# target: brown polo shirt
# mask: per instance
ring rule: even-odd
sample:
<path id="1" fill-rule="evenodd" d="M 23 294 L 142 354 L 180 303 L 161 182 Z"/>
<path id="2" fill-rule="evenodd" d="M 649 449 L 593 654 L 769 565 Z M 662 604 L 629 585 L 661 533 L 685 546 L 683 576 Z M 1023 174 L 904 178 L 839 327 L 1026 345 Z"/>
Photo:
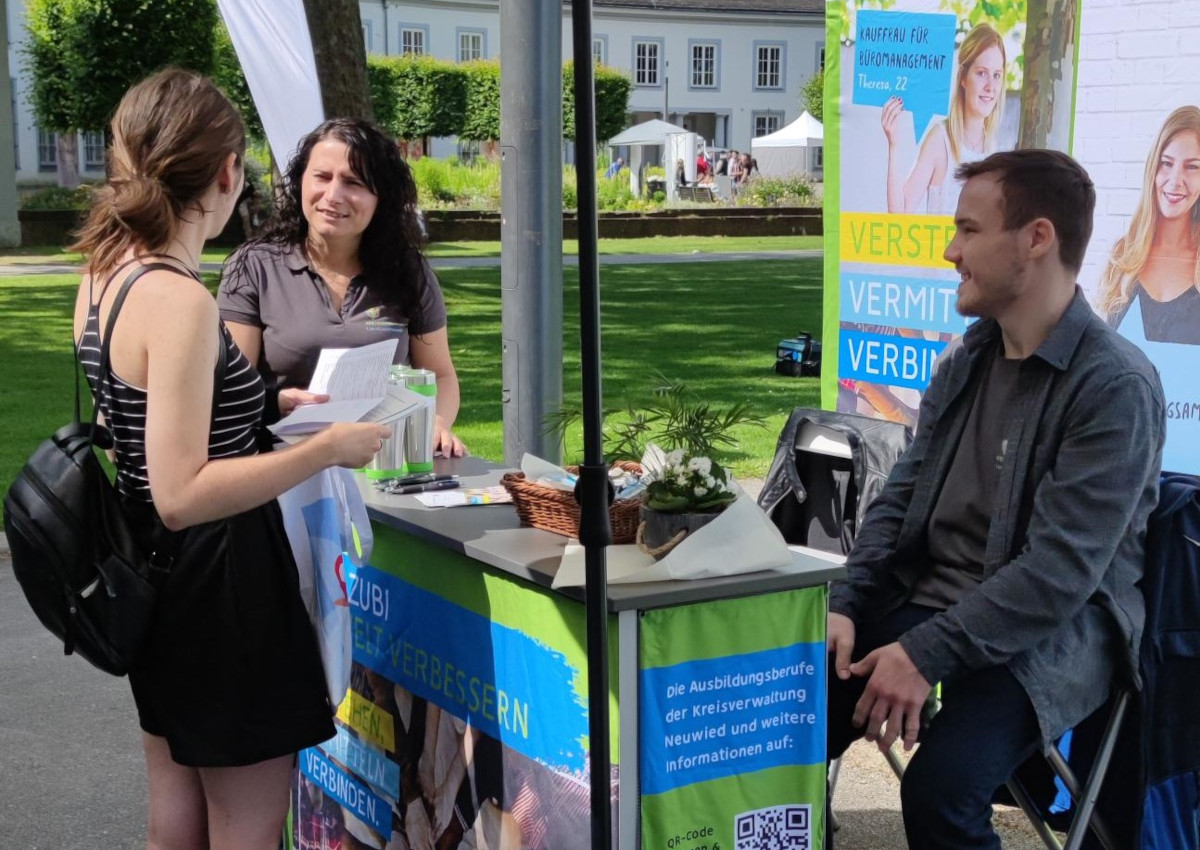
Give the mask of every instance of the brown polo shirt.
<path id="1" fill-rule="evenodd" d="M 370 285 L 364 274 L 352 279 L 340 309 L 335 311 L 326 285 L 309 263 L 300 246 L 255 245 L 239 250 L 226 264 L 218 294 L 218 304 L 222 319 L 263 329 L 262 352 L 258 366 L 266 379 L 276 381 L 279 388 L 309 385 L 321 348 L 351 348 L 394 338 L 398 340 L 394 363 L 410 363 L 408 319 L 379 297 L 379 287 Z M 425 264 L 426 284 L 423 302 L 426 332 L 444 328 L 447 316 L 443 295 L 433 270 Z"/>

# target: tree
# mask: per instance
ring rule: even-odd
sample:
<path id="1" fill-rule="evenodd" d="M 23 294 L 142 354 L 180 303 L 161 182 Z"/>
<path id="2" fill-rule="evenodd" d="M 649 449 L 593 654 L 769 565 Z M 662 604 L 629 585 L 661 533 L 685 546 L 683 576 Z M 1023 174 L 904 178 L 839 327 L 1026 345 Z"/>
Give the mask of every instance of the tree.
<path id="1" fill-rule="evenodd" d="M 212 71 L 217 10 L 214 0 L 173 0 L 169 3 L 152 0 L 31 0 L 27 9 L 28 46 L 26 54 L 33 83 L 33 107 L 41 126 L 59 133 L 59 184 L 70 187 L 78 185 L 76 132 L 104 130 L 126 89 L 165 65 L 175 65 L 206 74 Z"/>
<path id="2" fill-rule="evenodd" d="M 328 117 L 372 117 L 372 108 L 368 84 L 366 55 L 358 0 L 303 0 L 321 92 L 324 114 Z"/>
<path id="3" fill-rule="evenodd" d="M 470 141 L 494 142 L 500 139 L 500 69 L 498 60 L 476 60 L 463 66 L 465 77 L 465 98 L 464 119 L 460 134 L 461 138 Z"/>
<path id="4" fill-rule="evenodd" d="M 801 106 L 819 121 L 823 121 L 824 83 L 824 67 L 817 72 L 803 85 L 801 92 Z"/>
<path id="5" fill-rule="evenodd" d="M 461 66 L 423 55 L 407 55 L 400 57 L 370 57 L 368 68 L 372 103 L 378 122 L 398 138 L 411 140 L 431 136 L 448 136 L 458 134 L 463 126 L 466 97 L 466 76 Z"/>
<path id="6" fill-rule="evenodd" d="M 628 105 L 632 82 L 627 75 L 614 69 L 596 64 L 594 70 L 596 141 L 604 141 L 616 135 L 624 129 L 627 121 Z M 563 108 L 564 138 L 574 141 L 576 137 L 574 89 L 574 61 L 569 61 L 564 64 L 562 79 L 563 89 Z"/>

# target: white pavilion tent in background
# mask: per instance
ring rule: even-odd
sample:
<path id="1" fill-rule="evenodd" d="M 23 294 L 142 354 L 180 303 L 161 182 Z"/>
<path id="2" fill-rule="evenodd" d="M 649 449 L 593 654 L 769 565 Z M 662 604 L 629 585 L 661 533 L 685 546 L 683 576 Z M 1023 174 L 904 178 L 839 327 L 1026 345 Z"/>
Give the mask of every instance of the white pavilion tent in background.
<path id="1" fill-rule="evenodd" d="M 641 195 L 641 174 L 643 163 L 649 164 L 643 153 L 645 147 L 664 147 L 664 153 L 672 135 L 689 133 L 684 128 L 659 119 L 653 119 L 630 127 L 608 140 L 607 144 L 613 148 L 628 147 L 630 151 L 627 164 L 629 169 L 631 190 L 636 197 Z M 666 162 L 665 155 L 652 158 L 656 162 Z"/>
<path id="2" fill-rule="evenodd" d="M 759 169 L 764 176 L 779 176 L 820 171 L 822 160 L 817 152 L 823 150 L 823 125 L 805 110 L 798 119 L 777 131 L 751 140 L 751 154 L 757 162 Z"/>

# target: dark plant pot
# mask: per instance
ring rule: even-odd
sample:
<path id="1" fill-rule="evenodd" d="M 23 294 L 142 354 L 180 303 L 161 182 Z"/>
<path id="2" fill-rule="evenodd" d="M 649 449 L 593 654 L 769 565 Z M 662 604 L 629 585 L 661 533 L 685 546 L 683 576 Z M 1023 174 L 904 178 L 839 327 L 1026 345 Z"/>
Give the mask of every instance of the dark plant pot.
<path id="1" fill-rule="evenodd" d="M 641 523 L 638 530 L 638 545 L 641 550 L 656 560 L 660 560 L 689 535 L 715 519 L 721 512 L 689 513 L 664 513 L 642 505 L 640 512 Z"/>

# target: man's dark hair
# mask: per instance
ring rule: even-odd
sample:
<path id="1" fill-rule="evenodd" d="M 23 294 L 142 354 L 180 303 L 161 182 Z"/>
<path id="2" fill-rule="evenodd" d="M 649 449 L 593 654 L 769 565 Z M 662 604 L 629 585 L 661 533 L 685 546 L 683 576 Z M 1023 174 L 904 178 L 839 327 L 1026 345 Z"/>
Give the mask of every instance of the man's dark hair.
<path id="1" fill-rule="evenodd" d="M 1002 189 L 1004 224 L 1005 230 L 1015 230 L 1037 218 L 1046 218 L 1055 226 L 1061 262 L 1076 273 L 1080 270 L 1093 227 L 1093 216 L 1096 198 L 1095 188 L 1088 174 L 1079 163 L 1065 153 L 1042 149 L 1023 149 L 995 153 L 980 161 L 961 164 L 954 175 L 962 181 L 981 175 L 994 175 Z"/>

